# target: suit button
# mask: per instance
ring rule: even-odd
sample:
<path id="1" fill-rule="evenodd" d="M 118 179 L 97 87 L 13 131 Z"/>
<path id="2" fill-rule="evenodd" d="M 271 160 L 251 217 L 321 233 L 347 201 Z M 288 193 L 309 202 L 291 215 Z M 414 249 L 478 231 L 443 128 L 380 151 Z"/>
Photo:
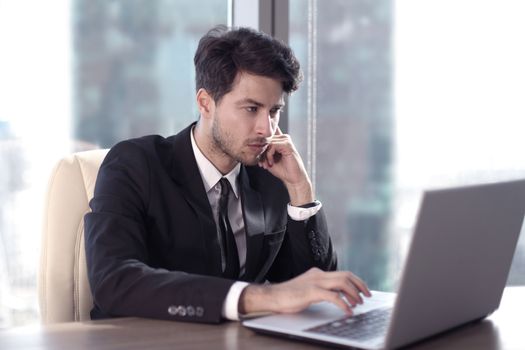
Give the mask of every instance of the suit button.
<path id="1" fill-rule="evenodd" d="M 168 307 L 168 313 L 173 316 L 178 314 L 178 308 L 176 306 L 172 305 Z"/>
<path id="2" fill-rule="evenodd" d="M 196 316 L 198 317 L 202 317 L 204 313 L 204 309 L 201 307 L 197 307 L 196 310 Z"/>
<path id="3" fill-rule="evenodd" d="M 187 311 L 185 307 L 183 306 L 179 306 L 179 315 L 183 317 L 187 315 Z"/>
<path id="4" fill-rule="evenodd" d="M 187 306 L 186 311 L 187 311 L 187 315 L 191 317 L 193 317 L 195 314 L 195 310 L 193 306 Z"/>

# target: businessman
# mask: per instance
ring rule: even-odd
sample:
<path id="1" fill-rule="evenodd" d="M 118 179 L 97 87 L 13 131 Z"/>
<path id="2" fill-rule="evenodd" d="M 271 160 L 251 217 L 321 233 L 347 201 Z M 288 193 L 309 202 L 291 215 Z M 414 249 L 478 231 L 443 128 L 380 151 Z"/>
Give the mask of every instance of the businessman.
<path id="1" fill-rule="evenodd" d="M 336 257 L 329 235 L 321 203 L 316 200 L 309 177 L 289 135 L 283 134 L 278 125 L 284 97 L 297 89 L 301 79 L 300 65 L 289 47 L 267 35 L 247 28 L 230 29 L 216 26 L 200 40 L 194 59 L 196 74 L 196 101 L 200 116 L 197 121 L 172 137 L 150 136 L 120 142 L 111 149 L 101 166 L 90 206 L 93 211 L 85 216 L 85 233 L 88 274 L 95 305 L 91 313 L 92 318 L 132 316 L 214 323 L 225 319 L 238 320 L 242 315 L 260 312 L 297 312 L 318 301 L 330 301 L 350 314 L 352 306 L 363 302 L 362 295 L 370 295 L 365 283 L 349 271 L 336 271 Z"/>

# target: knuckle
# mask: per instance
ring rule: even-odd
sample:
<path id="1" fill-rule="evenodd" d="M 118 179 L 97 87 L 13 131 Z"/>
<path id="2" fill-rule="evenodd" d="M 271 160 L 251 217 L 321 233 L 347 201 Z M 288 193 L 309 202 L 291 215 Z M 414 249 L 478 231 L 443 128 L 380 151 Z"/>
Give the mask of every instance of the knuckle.
<path id="1" fill-rule="evenodd" d="M 316 267 L 314 267 L 310 268 L 307 272 L 307 273 L 314 274 L 318 274 L 322 271 L 320 269 Z"/>

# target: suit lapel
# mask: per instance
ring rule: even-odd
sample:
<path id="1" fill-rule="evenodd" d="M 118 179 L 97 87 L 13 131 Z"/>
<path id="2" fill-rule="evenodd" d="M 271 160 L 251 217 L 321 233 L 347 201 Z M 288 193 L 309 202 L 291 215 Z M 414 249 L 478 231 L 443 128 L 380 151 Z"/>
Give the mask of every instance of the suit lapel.
<path id="1" fill-rule="evenodd" d="M 258 273 L 258 265 L 261 253 L 265 229 L 264 209 L 259 193 L 252 188 L 245 167 L 241 167 L 240 180 L 241 178 L 241 189 L 243 214 L 245 227 L 247 252 L 246 253 L 246 262 L 244 280 L 253 281 Z"/>
<path id="2" fill-rule="evenodd" d="M 210 253 L 209 265 L 211 275 L 222 276 L 220 248 L 217 239 L 217 229 L 202 179 L 196 162 L 191 144 L 190 133 L 195 122 L 178 134 L 172 137 L 173 153 L 171 167 L 171 177 L 180 187 L 185 199 L 197 216 L 206 243 L 206 251 Z M 246 168 L 242 165 L 240 174 L 242 207 L 246 236 L 247 255 L 245 269 L 245 274 L 242 279 L 248 281 L 253 281 L 260 274 L 259 268 L 265 230 L 265 222 L 264 209 L 260 193 L 252 188 Z"/>
<path id="3" fill-rule="evenodd" d="M 195 123 L 194 123 L 173 137 L 172 143 L 173 147 L 173 154 L 171 166 L 171 177 L 180 187 L 185 199 L 193 210 L 197 217 L 203 234 L 206 246 L 206 251 L 209 252 L 209 261 L 210 273 L 216 276 L 222 275 L 221 266 L 221 258 L 219 245 L 217 239 L 217 229 L 214 220 L 210 204 L 208 200 L 204 185 L 196 162 L 191 144 L 190 133 Z"/>

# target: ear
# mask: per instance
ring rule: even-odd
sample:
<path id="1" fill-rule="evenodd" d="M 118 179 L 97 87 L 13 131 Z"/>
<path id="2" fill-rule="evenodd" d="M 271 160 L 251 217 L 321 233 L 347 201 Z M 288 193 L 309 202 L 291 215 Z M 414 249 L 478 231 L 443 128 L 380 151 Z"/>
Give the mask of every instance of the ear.
<path id="1" fill-rule="evenodd" d="M 209 118 L 213 115 L 215 106 L 215 103 L 212 97 L 205 89 L 201 88 L 197 91 L 196 98 L 197 106 L 199 110 L 201 117 L 205 118 Z"/>

